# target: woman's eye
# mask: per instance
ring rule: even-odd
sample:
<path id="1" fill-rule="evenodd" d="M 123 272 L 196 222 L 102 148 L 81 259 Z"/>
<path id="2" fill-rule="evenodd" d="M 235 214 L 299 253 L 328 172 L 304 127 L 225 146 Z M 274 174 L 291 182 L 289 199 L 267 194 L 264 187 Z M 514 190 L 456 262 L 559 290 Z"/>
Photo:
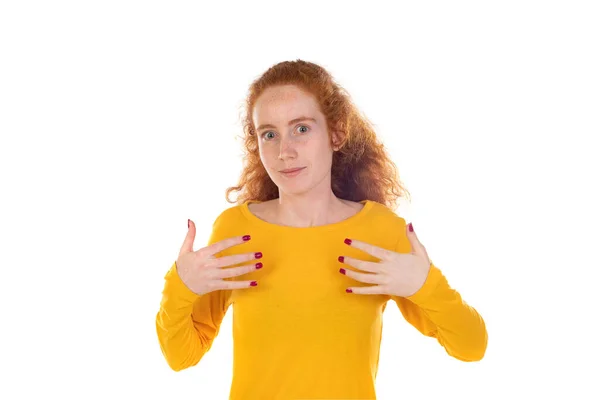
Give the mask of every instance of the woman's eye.
<path id="1" fill-rule="evenodd" d="M 265 139 L 268 134 L 272 134 L 275 132 L 271 131 L 266 131 L 268 132 L 264 132 L 262 135 L 263 139 L 264 137 Z M 308 127 L 303 125 L 301 125 L 297 128 L 304 128 L 308 129 Z M 300 133 L 306 133 L 306 131 L 302 132 Z"/>

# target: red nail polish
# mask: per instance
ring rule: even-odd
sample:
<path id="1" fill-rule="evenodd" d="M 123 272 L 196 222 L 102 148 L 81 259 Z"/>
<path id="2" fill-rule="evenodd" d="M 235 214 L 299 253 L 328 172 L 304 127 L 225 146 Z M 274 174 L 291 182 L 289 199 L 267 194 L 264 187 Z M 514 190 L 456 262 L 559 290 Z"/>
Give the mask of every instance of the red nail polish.
<path id="1" fill-rule="evenodd" d="M 347 238 L 344 240 L 344 242 L 345 244 L 350 245 L 352 242 L 353 241 Z"/>
<path id="2" fill-rule="evenodd" d="M 188 224 L 187 222 L 188 226 L 188 230 L 190 226 L 190 219 L 188 219 Z"/>
<path id="3" fill-rule="evenodd" d="M 346 270 L 344 268 L 340 268 L 339 272 L 345 275 L 346 274 Z"/>
<path id="4" fill-rule="evenodd" d="M 352 293 L 352 290 L 350 289 L 346 289 L 347 294 L 348 293 Z"/>
<path id="5" fill-rule="evenodd" d="M 257 281 L 252 281 L 250 284 L 250 286 L 257 286 Z"/>
<path id="6" fill-rule="evenodd" d="M 262 257 L 262 255 L 263 257 L 262 252 L 256 252 L 255 254 L 255 258 L 257 258 L 257 259 Z"/>
<path id="7" fill-rule="evenodd" d="M 243 235 L 243 240 L 245 241 L 249 241 L 251 239 L 250 235 L 245 235 L 244 237 Z"/>
<path id="8" fill-rule="evenodd" d="M 260 262 L 255 265 L 257 270 L 258 269 L 259 269 L 263 267 L 263 264 Z"/>
<path id="9" fill-rule="evenodd" d="M 338 259 L 338 261 L 343 263 L 344 261 L 344 256 L 339 256 Z"/>
<path id="10" fill-rule="evenodd" d="M 409 223 L 409 230 L 410 232 L 414 232 L 414 229 L 412 223 L 413 222 Z"/>

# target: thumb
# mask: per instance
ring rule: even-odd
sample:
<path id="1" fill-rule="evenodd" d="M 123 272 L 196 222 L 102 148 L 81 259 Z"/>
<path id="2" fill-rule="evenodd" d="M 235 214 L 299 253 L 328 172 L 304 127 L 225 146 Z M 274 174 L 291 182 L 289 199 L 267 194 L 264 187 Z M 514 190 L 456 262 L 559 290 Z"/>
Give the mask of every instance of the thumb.
<path id="1" fill-rule="evenodd" d="M 188 220 L 188 231 L 180 251 L 180 254 L 189 252 L 193 252 L 193 247 L 196 231 L 195 225 L 194 222 L 189 219 Z"/>
<path id="2" fill-rule="evenodd" d="M 414 254 L 418 254 L 426 257 L 426 253 L 424 247 L 420 242 L 417 236 L 413 226 L 412 222 L 407 225 L 407 236 L 411 245 L 412 251 Z"/>

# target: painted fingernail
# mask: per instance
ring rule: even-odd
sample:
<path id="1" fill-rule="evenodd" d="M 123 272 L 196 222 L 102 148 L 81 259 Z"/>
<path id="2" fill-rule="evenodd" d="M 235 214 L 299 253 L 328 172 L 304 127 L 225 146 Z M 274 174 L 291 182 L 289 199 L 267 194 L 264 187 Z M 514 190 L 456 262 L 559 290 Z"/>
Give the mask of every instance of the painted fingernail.
<path id="1" fill-rule="evenodd" d="M 344 242 L 345 244 L 350 245 L 352 242 L 352 240 L 347 238 L 344 240 Z"/>
<path id="2" fill-rule="evenodd" d="M 257 259 L 262 257 L 263 256 L 262 252 L 256 252 L 255 254 L 255 258 L 257 258 Z"/>
<path id="3" fill-rule="evenodd" d="M 244 235 L 243 238 L 244 241 L 249 241 L 251 239 L 250 235 Z"/>
<path id="4" fill-rule="evenodd" d="M 410 232 L 414 232 L 414 229 L 412 223 L 413 222 L 409 223 L 409 230 Z"/>
<path id="5" fill-rule="evenodd" d="M 190 220 L 189 218 L 187 223 L 188 225 L 188 230 L 190 226 Z"/>
<path id="6" fill-rule="evenodd" d="M 339 272 L 345 275 L 346 274 L 346 270 L 344 268 L 340 268 Z"/>
<path id="7" fill-rule="evenodd" d="M 257 281 L 252 281 L 250 284 L 250 286 L 257 286 Z"/>
<path id="8" fill-rule="evenodd" d="M 255 265 L 257 270 L 258 269 L 259 269 L 263 267 L 263 264 L 260 262 Z"/>
<path id="9" fill-rule="evenodd" d="M 352 290 L 350 289 L 346 289 L 347 294 L 348 293 L 352 293 Z"/>
<path id="10" fill-rule="evenodd" d="M 343 263 L 344 261 L 344 256 L 339 256 L 338 259 L 338 261 Z"/>

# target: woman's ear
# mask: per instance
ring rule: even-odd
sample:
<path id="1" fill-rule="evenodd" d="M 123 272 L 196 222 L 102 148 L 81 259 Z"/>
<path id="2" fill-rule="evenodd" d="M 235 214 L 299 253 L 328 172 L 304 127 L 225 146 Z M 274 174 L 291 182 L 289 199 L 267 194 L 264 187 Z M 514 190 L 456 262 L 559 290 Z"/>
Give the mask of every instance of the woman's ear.
<path id="1" fill-rule="evenodd" d="M 340 149 L 342 140 L 342 136 L 338 131 L 334 131 L 332 134 L 332 147 L 334 151 L 338 151 Z"/>

